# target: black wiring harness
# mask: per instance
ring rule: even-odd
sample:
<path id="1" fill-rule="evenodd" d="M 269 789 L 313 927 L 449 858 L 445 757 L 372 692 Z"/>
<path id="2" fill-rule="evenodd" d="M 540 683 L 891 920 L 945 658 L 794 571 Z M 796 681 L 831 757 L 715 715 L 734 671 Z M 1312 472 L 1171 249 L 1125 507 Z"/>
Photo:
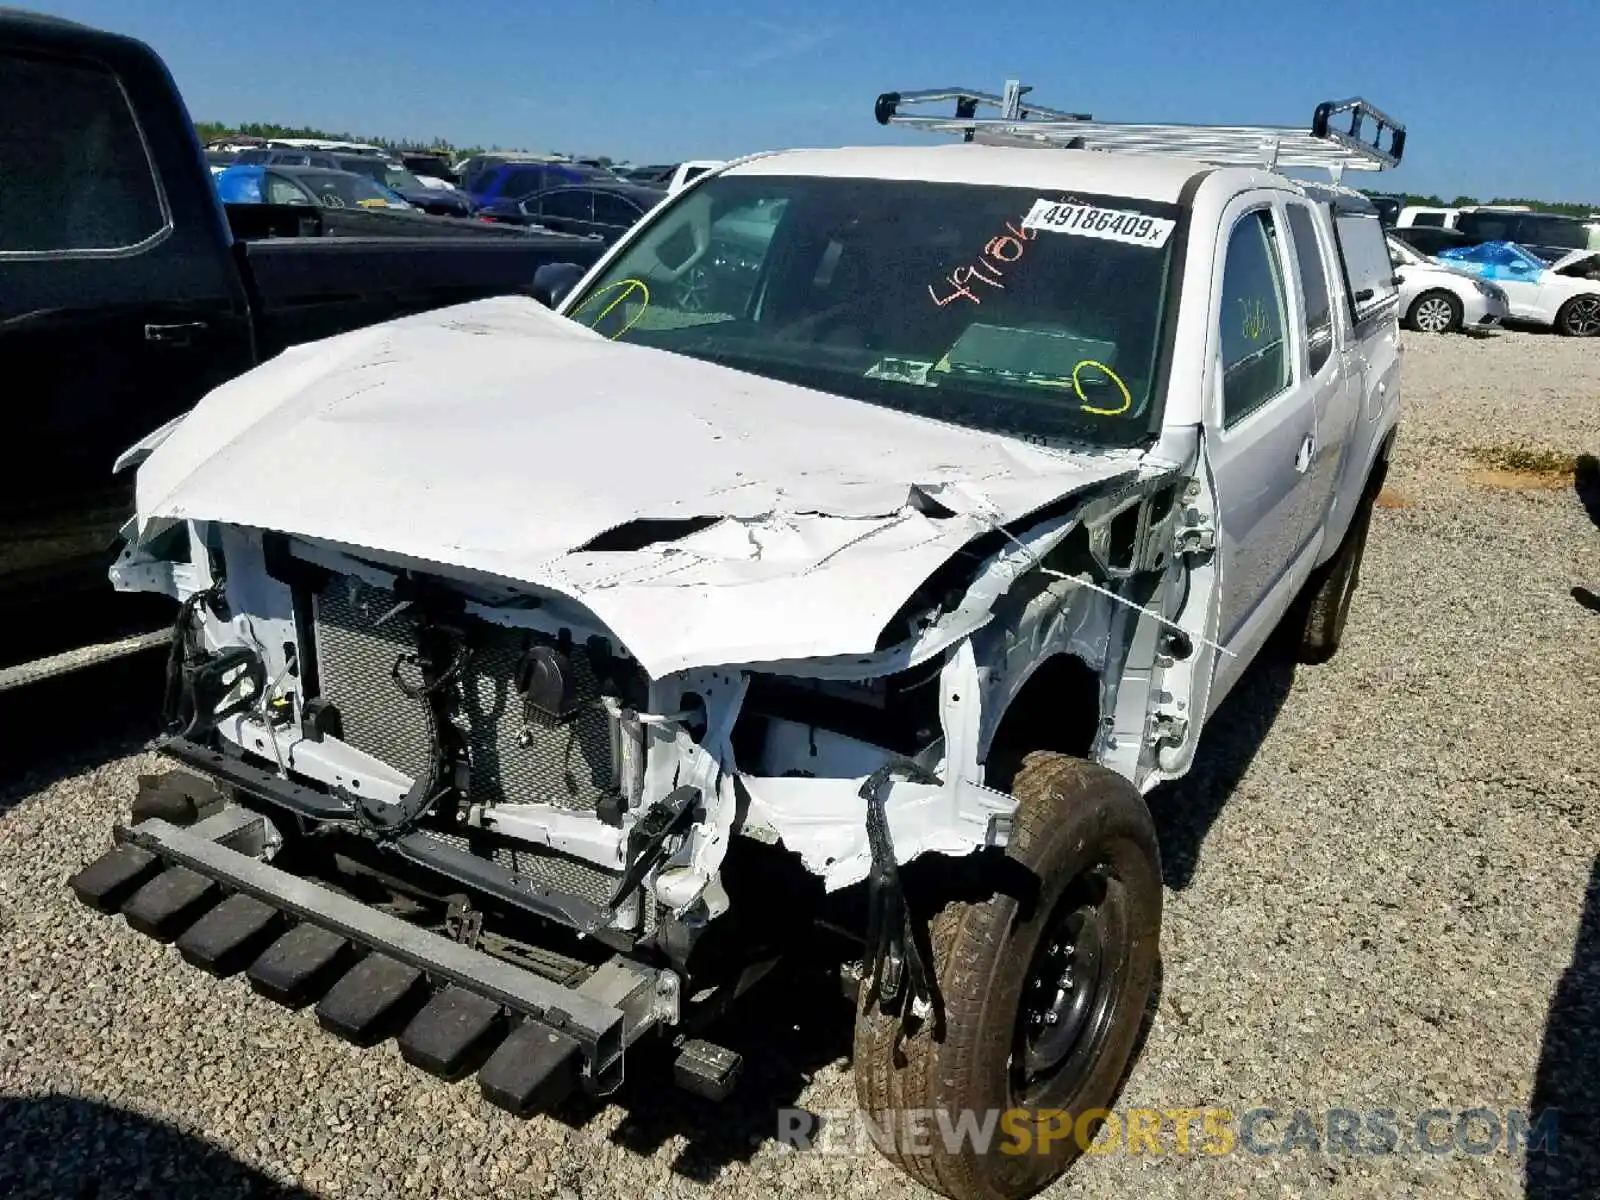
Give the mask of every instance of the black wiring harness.
<path id="1" fill-rule="evenodd" d="M 218 575 L 208 587 L 193 592 L 182 601 L 173 624 L 166 668 L 162 716 L 167 736 L 195 740 L 205 739 L 220 721 L 257 705 L 266 686 L 265 664 L 253 650 L 234 646 L 216 653 L 207 651 L 195 625 L 195 616 L 202 607 L 221 619 L 226 619 L 225 579 Z M 226 705 L 222 702 L 247 679 L 252 686 Z"/>
<path id="2" fill-rule="evenodd" d="M 391 679 L 399 692 L 408 699 L 423 705 L 430 746 L 430 768 L 417 778 L 398 804 L 389 804 L 369 794 L 343 792 L 344 798 L 351 803 L 357 821 L 379 841 L 397 838 L 408 831 L 456 786 L 451 774 L 451 754 L 443 739 L 445 701 L 449 690 L 460 678 L 473 656 L 462 631 L 443 625 L 423 625 L 418 630 L 419 651 L 399 653 L 391 667 Z M 415 682 L 407 678 L 408 668 L 415 675 Z"/>
<path id="3" fill-rule="evenodd" d="M 868 989 L 866 1006 L 877 1005 L 886 1013 L 899 1015 L 903 1027 L 920 1016 L 923 1005 L 932 1014 L 935 1039 L 943 1037 L 945 1013 L 943 999 L 938 987 L 927 930 L 919 927 L 905 894 L 891 838 L 883 793 L 891 778 L 898 775 L 918 784 L 941 784 L 936 775 L 908 759 L 894 759 L 882 765 L 865 780 L 858 794 L 867 802 L 866 826 L 872 864 L 868 880 L 868 916 L 863 979 Z"/>

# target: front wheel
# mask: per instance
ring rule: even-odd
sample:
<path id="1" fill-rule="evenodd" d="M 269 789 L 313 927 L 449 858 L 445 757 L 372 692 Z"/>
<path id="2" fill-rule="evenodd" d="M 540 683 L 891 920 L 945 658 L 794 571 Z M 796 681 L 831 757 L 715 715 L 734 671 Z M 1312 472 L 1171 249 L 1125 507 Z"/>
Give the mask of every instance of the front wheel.
<path id="1" fill-rule="evenodd" d="M 930 1021 L 902 1031 L 900 1018 L 876 1011 L 866 985 L 856 1026 L 854 1064 L 858 1100 L 883 1151 L 917 1181 L 955 1200 L 1014 1200 L 1034 1194 L 1060 1175 L 1087 1145 L 1117 1093 L 1135 1045 L 1155 977 L 1162 903 L 1161 872 L 1153 821 L 1139 792 L 1123 778 L 1097 765 L 1059 754 L 1029 754 L 1012 784 L 1019 803 L 1006 856 L 1032 885 L 1009 888 L 980 902 L 951 901 L 935 912 L 928 930 L 946 1018 L 941 1040 Z"/>
<path id="2" fill-rule="evenodd" d="M 1568 300 L 1556 314 L 1555 329 L 1564 336 L 1591 337 L 1600 334 L 1600 295 L 1583 295 Z"/>
<path id="3" fill-rule="evenodd" d="M 1409 326 L 1420 332 L 1435 334 L 1451 332 L 1460 328 L 1463 317 L 1462 305 L 1457 297 L 1444 290 L 1434 290 L 1422 293 L 1413 304 L 1407 318 Z"/>

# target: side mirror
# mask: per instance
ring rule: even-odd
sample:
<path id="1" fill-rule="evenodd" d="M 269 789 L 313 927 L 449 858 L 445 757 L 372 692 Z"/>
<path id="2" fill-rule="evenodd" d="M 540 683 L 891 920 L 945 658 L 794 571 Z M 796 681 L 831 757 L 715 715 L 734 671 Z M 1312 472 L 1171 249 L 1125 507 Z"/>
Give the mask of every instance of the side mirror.
<path id="1" fill-rule="evenodd" d="M 571 262 L 546 263 L 536 269 L 531 289 L 533 298 L 553 309 L 562 301 L 587 271 L 586 267 Z"/>

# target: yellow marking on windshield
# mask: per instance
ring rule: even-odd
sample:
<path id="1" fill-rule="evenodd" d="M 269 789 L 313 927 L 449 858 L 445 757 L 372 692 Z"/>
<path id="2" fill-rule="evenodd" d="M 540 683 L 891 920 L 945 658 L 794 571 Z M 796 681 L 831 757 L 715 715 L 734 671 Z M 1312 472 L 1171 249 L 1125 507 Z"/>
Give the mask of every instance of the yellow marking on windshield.
<path id="1" fill-rule="evenodd" d="M 1072 389 L 1082 402 L 1081 411 L 1097 415 L 1113 416 L 1125 413 L 1132 405 L 1131 391 L 1123 380 L 1109 367 L 1098 361 L 1085 359 L 1076 364 L 1072 373 Z M 1123 400 L 1121 406 L 1116 408 L 1101 408 L 1090 405 L 1080 382 L 1080 374 L 1085 367 L 1092 367 L 1098 370 L 1120 390 Z"/>
<path id="2" fill-rule="evenodd" d="M 615 340 L 627 332 L 640 320 L 650 303 L 649 286 L 642 280 L 635 278 L 627 278 L 607 285 L 595 291 L 571 314 L 571 319 L 578 320 L 583 312 L 600 297 L 614 291 L 619 294 L 587 324 L 592 329 L 598 329 L 599 324 L 619 305 L 639 294 L 638 310 L 617 333 L 610 335 L 610 340 Z"/>

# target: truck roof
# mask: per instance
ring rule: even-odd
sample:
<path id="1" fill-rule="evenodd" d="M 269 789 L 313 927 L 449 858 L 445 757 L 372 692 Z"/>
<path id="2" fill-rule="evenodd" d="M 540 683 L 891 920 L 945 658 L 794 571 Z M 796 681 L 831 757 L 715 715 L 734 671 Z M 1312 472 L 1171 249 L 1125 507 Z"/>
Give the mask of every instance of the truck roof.
<path id="1" fill-rule="evenodd" d="M 1221 166 L 1178 156 L 1065 149 L 1048 145 L 1004 145 L 958 142 L 923 146 L 879 146 L 781 151 L 754 156 L 736 163 L 722 173 L 734 175 L 800 175 L 1079 190 L 1154 202 L 1178 202 L 1186 187 L 1206 174 L 1232 178 L 1240 187 L 1261 186 L 1264 168 Z M 1376 210 L 1360 191 L 1337 184 L 1299 179 L 1273 171 L 1278 180 L 1316 202 L 1329 204 L 1342 213 L 1374 214 Z"/>
<path id="2" fill-rule="evenodd" d="M 0 5 L 0 20 L 9 22 L 14 21 L 31 22 L 78 30 L 91 30 L 91 27 L 70 19 L 54 15 L 7 5 Z"/>
<path id="3" fill-rule="evenodd" d="M 1065 188 L 1158 202 L 1175 202 L 1190 179 L 1217 169 L 1201 161 L 1174 157 L 1119 154 L 1065 149 L 1049 146 L 1002 146 L 973 143 L 952 143 L 926 146 L 873 146 L 781 151 L 752 158 L 729 167 L 726 175 L 799 175 L 958 183 L 1018 187 Z"/>

